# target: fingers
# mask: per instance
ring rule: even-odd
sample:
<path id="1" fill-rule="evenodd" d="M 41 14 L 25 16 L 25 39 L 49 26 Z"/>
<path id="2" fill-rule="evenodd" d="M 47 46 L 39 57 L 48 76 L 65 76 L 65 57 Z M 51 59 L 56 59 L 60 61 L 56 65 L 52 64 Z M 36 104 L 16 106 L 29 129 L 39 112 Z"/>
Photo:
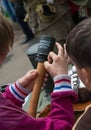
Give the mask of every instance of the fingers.
<path id="1" fill-rule="evenodd" d="M 68 69 L 67 58 L 68 58 L 67 53 L 65 48 L 65 44 L 63 48 L 59 43 L 56 43 L 57 48 L 58 50 L 58 54 L 53 53 L 55 52 L 50 52 L 48 56 L 48 62 L 47 60 L 44 64 L 47 71 L 47 73 L 48 71 L 53 78 L 55 75 L 62 74 L 66 74 Z M 49 62 L 52 61 L 51 63 Z"/>
<path id="2" fill-rule="evenodd" d="M 27 79 L 31 80 L 36 78 L 38 74 L 37 70 L 32 70 L 28 71 L 26 75 L 25 74 L 24 78 Z"/>
<path id="3" fill-rule="evenodd" d="M 30 74 L 31 72 L 31 75 L 37 75 L 38 74 L 37 70 L 31 70 Z"/>
<path id="4" fill-rule="evenodd" d="M 31 70 L 27 72 L 22 78 L 23 80 L 27 80 L 32 81 L 30 80 L 35 79 L 38 74 L 37 70 Z"/>
<path id="5" fill-rule="evenodd" d="M 44 62 L 45 67 L 48 71 L 48 68 L 50 68 L 51 63 L 57 59 L 57 56 L 63 56 L 64 55 L 63 48 L 57 41 L 56 44 L 58 51 L 58 55 L 53 52 L 50 52 L 48 56 L 48 61 Z"/>
<path id="6" fill-rule="evenodd" d="M 55 59 L 57 55 L 53 52 L 50 52 L 48 56 L 48 59 L 49 63 L 52 63 L 53 59 Z"/>
<path id="7" fill-rule="evenodd" d="M 44 64 L 47 71 L 48 69 L 48 67 L 49 69 L 52 63 L 56 58 L 57 56 L 54 52 L 50 52 L 48 56 L 48 61 L 45 61 Z"/>
<path id="8" fill-rule="evenodd" d="M 64 49 L 57 41 L 56 44 L 58 50 L 58 56 L 64 56 Z M 55 59 L 57 56 L 57 54 L 53 53 L 55 52 L 50 52 L 48 56 L 48 62 L 51 63 L 52 63 L 53 59 Z"/>
<path id="9" fill-rule="evenodd" d="M 45 87 L 46 85 L 47 80 L 48 82 L 48 75 L 49 77 L 48 73 L 46 73 L 44 78 L 44 82 L 42 87 Z"/>
<path id="10" fill-rule="evenodd" d="M 45 60 L 44 65 L 46 69 L 47 71 L 50 66 L 50 64 L 47 60 L 46 62 Z"/>
<path id="11" fill-rule="evenodd" d="M 68 57 L 66 49 L 66 45 L 65 43 L 63 48 L 59 43 L 56 43 L 56 45 L 58 49 L 58 55 L 62 57 L 62 56 L 66 59 L 68 59 Z"/>
<path id="12" fill-rule="evenodd" d="M 57 41 L 56 44 L 58 51 L 58 56 L 64 56 L 64 49 Z"/>
<path id="13" fill-rule="evenodd" d="M 25 74 L 29 76 L 37 75 L 37 71 L 35 70 L 31 70 L 27 72 L 29 73 Z"/>

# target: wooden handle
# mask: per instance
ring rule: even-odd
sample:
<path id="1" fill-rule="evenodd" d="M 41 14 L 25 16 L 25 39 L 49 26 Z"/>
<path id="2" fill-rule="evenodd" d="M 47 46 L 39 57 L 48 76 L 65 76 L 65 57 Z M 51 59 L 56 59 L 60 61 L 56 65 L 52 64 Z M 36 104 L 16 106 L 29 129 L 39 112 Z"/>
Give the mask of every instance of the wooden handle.
<path id="1" fill-rule="evenodd" d="M 29 111 L 28 111 L 31 116 L 36 117 L 37 106 L 39 98 L 41 87 L 43 84 L 46 71 L 43 63 L 38 63 L 37 67 L 38 75 L 37 79 L 35 81 L 34 87 L 33 88 L 32 95 L 30 103 Z"/>

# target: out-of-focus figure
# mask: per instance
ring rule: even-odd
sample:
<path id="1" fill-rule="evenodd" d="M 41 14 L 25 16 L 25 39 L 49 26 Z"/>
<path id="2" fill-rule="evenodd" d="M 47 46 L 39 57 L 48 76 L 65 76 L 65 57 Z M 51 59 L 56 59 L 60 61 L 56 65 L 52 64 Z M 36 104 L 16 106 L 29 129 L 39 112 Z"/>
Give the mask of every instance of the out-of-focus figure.
<path id="1" fill-rule="evenodd" d="M 64 42 L 69 32 L 70 32 L 74 25 L 74 23 L 71 15 L 70 8 L 69 4 L 66 1 L 61 4 L 58 0 L 57 1 L 51 0 L 30 0 L 32 1 L 28 0 L 24 0 L 25 7 L 27 12 L 26 19 L 24 20 L 28 20 L 28 22 L 33 31 L 36 36 L 40 36 L 41 34 L 44 35 L 42 34 L 47 34 L 52 36 L 56 38 L 57 41 Z"/>
<path id="2" fill-rule="evenodd" d="M 16 0 L 13 2 L 16 15 L 18 19 L 18 21 L 21 26 L 23 31 L 26 36 L 26 38 L 24 42 L 22 43 L 24 44 L 31 40 L 33 37 L 34 39 L 34 35 L 32 31 L 27 22 L 24 21 L 25 15 L 26 15 L 26 11 L 24 7 L 23 2 L 22 0 Z"/>
<path id="3" fill-rule="evenodd" d="M 17 17 L 12 3 L 8 0 L 1 0 L 1 4 L 9 16 L 13 22 L 16 22 L 17 21 Z"/>

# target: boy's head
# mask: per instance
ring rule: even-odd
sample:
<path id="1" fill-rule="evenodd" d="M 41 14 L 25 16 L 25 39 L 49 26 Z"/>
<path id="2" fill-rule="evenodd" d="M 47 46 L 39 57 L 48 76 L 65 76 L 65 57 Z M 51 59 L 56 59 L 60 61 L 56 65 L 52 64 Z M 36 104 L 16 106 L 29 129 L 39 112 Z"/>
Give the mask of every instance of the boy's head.
<path id="1" fill-rule="evenodd" d="M 13 44 L 14 36 L 13 29 L 11 24 L 5 17 L 0 14 L 0 62 L 4 57 L 5 59 L 5 57 L 7 54 L 9 50 L 12 46 Z"/>
<path id="2" fill-rule="evenodd" d="M 75 66 L 76 66 L 77 72 L 80 78 L 85 85 L 90 91 L 91 89 L 91 18 L 88 18 L 84 20 L 77 25 L 70 33 L 67 39 L 66 44 L 66 50 L 68 55 Z"/>
<path id="3" fill-rule="evenodd" d="M 76 65 L 78 65 L 79 68 L 87 67 L 91 67 L 91 18 L 87 18 L 89 19 L 86 19 L 79 23 L 70 33 L 67 39 L 66 44 L 66 49 L 69 56 Z"/>

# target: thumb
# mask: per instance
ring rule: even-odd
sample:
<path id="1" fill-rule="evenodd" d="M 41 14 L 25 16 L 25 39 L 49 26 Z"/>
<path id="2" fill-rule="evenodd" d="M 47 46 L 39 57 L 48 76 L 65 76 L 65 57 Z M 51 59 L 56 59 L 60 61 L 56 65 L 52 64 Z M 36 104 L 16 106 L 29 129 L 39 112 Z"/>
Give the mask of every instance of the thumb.
<path id="1" fill-rule="evenodd" d="M 50 67 L 50 63 L 47 61 L 45 61 L 44 64 L 46 70 L 48 70 Z"/>
<path id="2" fill-rule="evenodd" d="M 30 79 L 35 79 L 38 75 L 38 74 L 37 70 L 34 70 L 30 72 L 31 74 Z"/>

